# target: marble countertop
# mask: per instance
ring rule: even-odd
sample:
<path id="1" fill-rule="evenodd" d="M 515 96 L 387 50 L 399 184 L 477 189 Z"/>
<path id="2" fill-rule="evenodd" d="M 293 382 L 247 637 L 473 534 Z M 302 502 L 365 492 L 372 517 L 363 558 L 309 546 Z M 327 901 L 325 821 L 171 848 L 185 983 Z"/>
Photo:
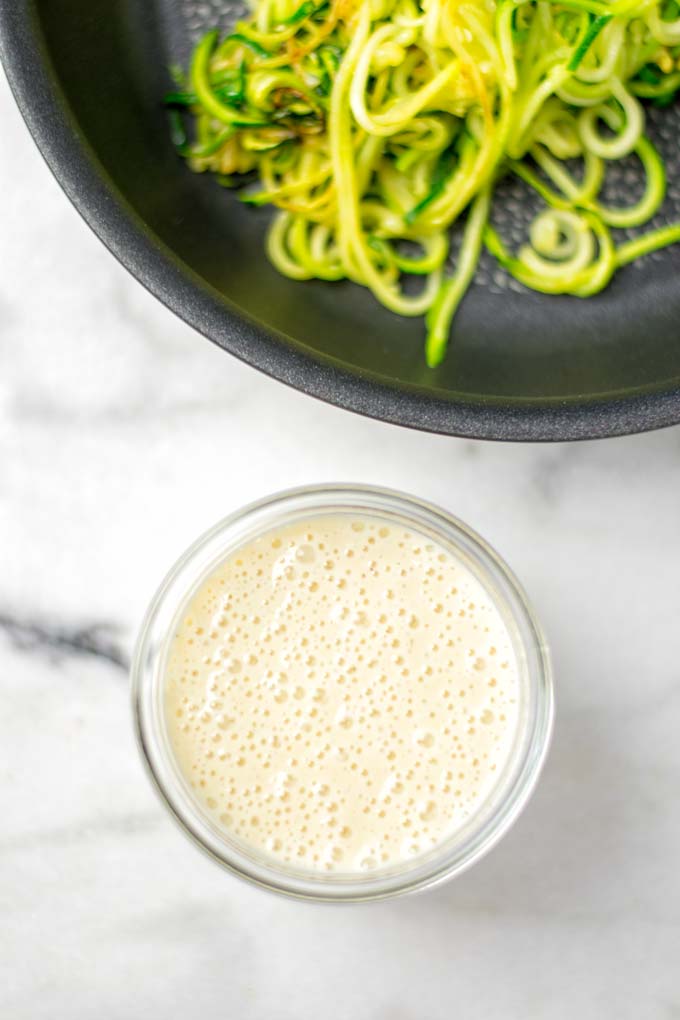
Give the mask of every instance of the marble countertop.
<path id="1" fill-rule="evenodd" d="M 680 626 L 680 430 L 590 444 L 503 446 L 428 436 L 358 418 L 291 391 L 221 353 L 172 316 L 122 270 L 73 211 L 34 149 L 2 79 L 0 171 L 0 785 L 0 1015 L 12 1020 L 225 1017 L 235 1020 L 534 1020 L 677 1020 L 680 1016 Z M 146 603 L 167 567 L 197 534 L 234 507 L 278 488 L 321 480 L 355 480 L 408 489 L 445 506 L 481 531 L 514 566 L 539 610 L 553 649 L 558 708 L 553 747 L 538 792 L 509 836 L 477 868 L 437 891 L 391 903 L 344 907 L 291 903 L 232 879 L 195 851 L 161 809 L 142 770 L 132 738 L 126 672 L 132 642 Z"/>

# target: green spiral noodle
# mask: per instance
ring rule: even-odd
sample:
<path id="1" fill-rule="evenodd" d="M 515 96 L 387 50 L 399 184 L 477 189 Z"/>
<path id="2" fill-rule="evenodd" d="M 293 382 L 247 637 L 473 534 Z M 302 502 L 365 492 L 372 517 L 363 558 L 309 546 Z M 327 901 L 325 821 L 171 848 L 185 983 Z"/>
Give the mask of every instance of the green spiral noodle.
<path id="1" fill-rule="evenodd" d="M 240 188 L 243 202 L 277 206 L 267 240 L 267 254 L 278 270 L 292 279 L 351 280 L 369 288 L 379 301 L 397 315 L 426 317 L 426 361 L 432 368 L 444 359 L 453 316 L 474 276 L 483 246 L 522 284 L 542 293 L 588 296 L 604 288 L 618 267 L 680 239 L 680 223 L 616 244 L 611 230 L 644 226 L 660 208 L 666 191 L 664 164 L 646 133 L 642 100 L 668 106 L 680 86 L 680 6 L 678 0 L 334 0 L 255 0 L 253 15 L 224 38 L 212 30 L 196 46 L 187 77 L 176 71 L 177 91 L 167 97 L 176 145 L 195 171 L 211 171 L 225 185 Z M 494 190 L 501 177 L 510 174 L 520 177 L 545 203 L 520 250 L 510 252 L 489 222 Z M 642 197 L 627 207 L 610 207 L 600 198 L 608 162 L 635 155 L 643 178 Z M 462 241 L 451 252 L 451 227 L 463 217 Z M 183 112 L 190 112 L 194 127 L 188 138 Z"/>

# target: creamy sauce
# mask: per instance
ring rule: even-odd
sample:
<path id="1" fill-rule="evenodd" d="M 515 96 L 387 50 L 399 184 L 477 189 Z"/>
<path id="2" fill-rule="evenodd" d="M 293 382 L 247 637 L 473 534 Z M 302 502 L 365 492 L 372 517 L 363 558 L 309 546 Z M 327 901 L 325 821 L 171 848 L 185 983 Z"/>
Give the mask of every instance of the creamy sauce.
<path id="1" fill-rule="evenodd" d="M 299 522 L 261 536 L 227 558 L 194 597 L 172 640 L 167 661 L 165 700 L 168 734 L 178 764 L 203 808 L 234 840 L 298 868 L 348 873 L 392 866 L 434 848 L 461 827 L 488 797 L 509 756 L 517 726 L 519 689 L 518 667 L 510 635 L 494 601 L 470 570 L 447 550 L 415 532 L 376 517 L 331 514 Z"/>

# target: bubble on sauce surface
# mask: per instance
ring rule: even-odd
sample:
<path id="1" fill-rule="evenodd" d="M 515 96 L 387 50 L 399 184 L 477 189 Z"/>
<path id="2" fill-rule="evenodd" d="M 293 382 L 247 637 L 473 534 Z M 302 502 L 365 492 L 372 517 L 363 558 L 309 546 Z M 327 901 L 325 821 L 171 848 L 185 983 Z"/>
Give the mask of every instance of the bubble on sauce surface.
<path id="1" fill-rule="evenodd" d="M 256 539 L 228 558 L 195 596 L 171 645 L 166 682 L 166 716 L 173 750 L 205 810 L 232 837 L 292 866 L 314 871 L 370 872 L 417 856 L 452 835 L 487 798 L 507 760 L 517 722 L 519 695 L 518 669 L 510 636 L 490 596 L 462 563 L 440 547 L 399 526 L 372 518 L 331 515 L 291 525 Z"/>

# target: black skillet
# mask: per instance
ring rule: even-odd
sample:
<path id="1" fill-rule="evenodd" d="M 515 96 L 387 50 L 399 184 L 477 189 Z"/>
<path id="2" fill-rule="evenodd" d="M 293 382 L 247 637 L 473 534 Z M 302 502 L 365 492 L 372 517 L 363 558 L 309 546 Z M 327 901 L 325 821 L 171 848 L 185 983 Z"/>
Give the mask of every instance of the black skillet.
<path id="1" fill-rule="evenodd" d="M 0 51 L 12 88 L 33 136 L 64 190 L 101 239 L 143 284 L 185 320 L 229 352 L 296 388 L 351 410 L 403 425 L 454 435 L 507 440 L 555 440 L 610 436 L 661 427 L 680 421 L 680 246 L 625 269 L 604 294 L 587 300 L 539 296 L 514 287 L 487 261 L 458 315 L 447 361 L 433 373 L 423 365 L 421 321 L 400 319 L 376 305 L 369 293 L 351 284 L 293 283 L 276 274 L 262 252 L 268 211 L 246 208 L 207 177 L 192 175 L 174 153 L 161 100 L 169 85 L 168 64 L 186 60 L 193 41 L 208 26 L 229 24 L 239 12 L 220 0 L 0 0 Z M 671 190 L 664 216 L 680 218 L 680 108 L 654 112 L 653 134 L 670 166 Z M 497 198 L 496 213 L 513 232 L 522 230 L 523 195 L 507 186 Z M 632 166 L 619 175 L 618 192 L 636 187 Z"/>

